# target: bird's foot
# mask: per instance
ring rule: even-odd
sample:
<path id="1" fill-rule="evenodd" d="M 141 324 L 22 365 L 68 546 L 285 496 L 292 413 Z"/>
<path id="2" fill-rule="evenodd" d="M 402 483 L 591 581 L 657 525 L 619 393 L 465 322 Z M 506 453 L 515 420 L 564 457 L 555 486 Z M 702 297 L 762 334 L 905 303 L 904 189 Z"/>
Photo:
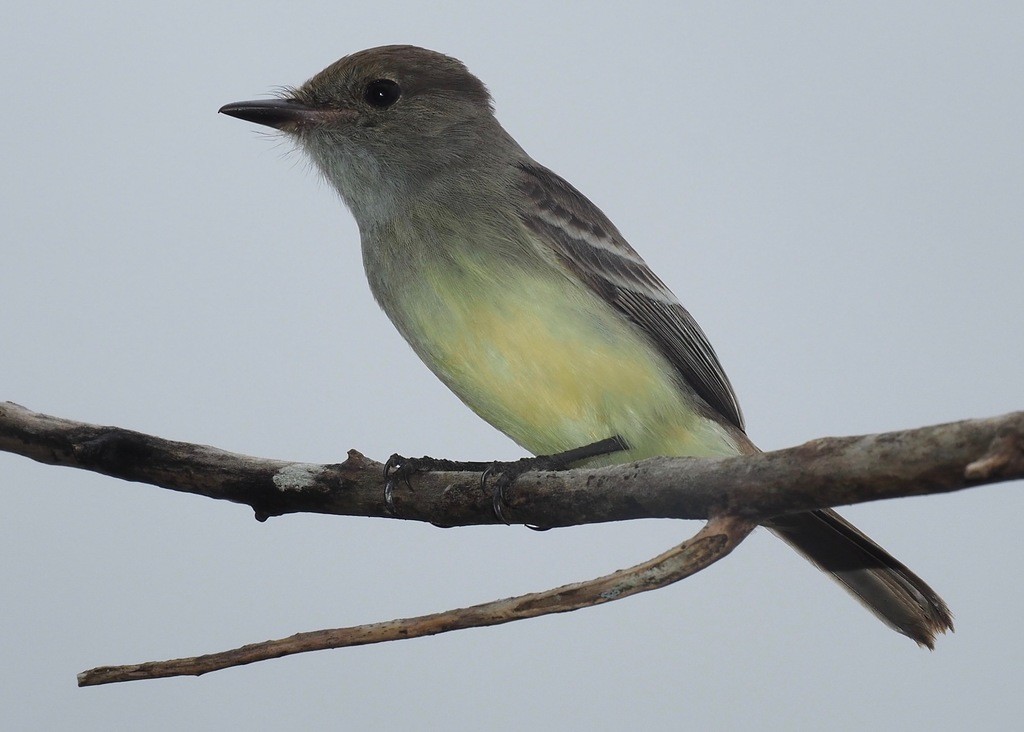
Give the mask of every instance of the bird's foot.
<path id="1" fill-rule="evenodd" d="M 488 479 L 496 473 L 500 473 L 492 490 L 492 505 L 495 516 L 506 525 L 511 525 L 508 514 L 507 491 L 521 475 L 528 472 L 565 470 L 586 459 L 614 453 L 629 449 L 627 444 L 619 435 L 559 453 L 526 458 L 511 462 L 496 462 L 489 464 L 483 472 L 480 487 L 486 491 Z M 532 530 L 542 531 L 551 528 L 525 524 Z"/>
<path id="2" fill-rule="evenodd" d="M 412 491 L 410 477 L 416 473 L 428 471 L 479 472 L 487 469 L 493 463 L 481 462 L 457 461 L 433 458 L 428 456 L 417 458 L 404 457 L 396 453 L 387 460 L 384 466 L 384 476 L 385 482 L 384 499 L 385 509 L 390 515 L 398 516 L 394 498 L 395 490 L 399 482 L 403 482 Z"/>

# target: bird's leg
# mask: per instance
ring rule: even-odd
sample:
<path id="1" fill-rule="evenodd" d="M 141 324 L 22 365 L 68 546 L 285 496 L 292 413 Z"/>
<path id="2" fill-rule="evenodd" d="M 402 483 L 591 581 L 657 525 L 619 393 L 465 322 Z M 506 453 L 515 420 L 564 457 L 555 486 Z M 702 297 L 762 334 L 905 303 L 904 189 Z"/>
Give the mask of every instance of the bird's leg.
<path id="1" fill-rule="evenodd" d="M 495 482 L 492 494 L 492 503 L 494 512 L 497 518 L 507 525 L 511 523 L 507 516 L 506 490 L 524 473 L 535 471 L 556 471 L 570 468 L 582 460 L 628 450 L 630 446 L 618 435 L 559 453 L 525 458 L 511 462 L 497 462 L 489 464 L 483 472 L 480 486 L 486 491 L 488 477 L 499 472 L 500 476 Z M 535 530 L 546 530 L 542 527 L 527 525 Z"/>

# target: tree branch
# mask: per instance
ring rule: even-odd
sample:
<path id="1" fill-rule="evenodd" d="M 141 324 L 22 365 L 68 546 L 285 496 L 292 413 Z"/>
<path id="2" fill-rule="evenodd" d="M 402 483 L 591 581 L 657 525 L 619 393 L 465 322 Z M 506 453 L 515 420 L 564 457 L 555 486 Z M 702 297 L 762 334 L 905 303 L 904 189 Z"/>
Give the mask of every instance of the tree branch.
<path id="1" fill-rule="evenodd" d="M 881 499 L 947 492 L 1024 477 L 1024 411 L 1004 416 L 859 437 L 823 438 L 784 450 L 732 458 L 656 458 L 614 467 L 523 474 L 508 493 L 509 514 L 515 522 L 554 527 L 641 518 L 705 519 L 726 513 L 761 520 L 769 516 Z M 119 428 L 93 425 L 35 413 L 10 402 L 0 403 L 0 450 L 16 453 L 44 463 L 86 469 L 122 479 L 249 505 L 260 520 L 296 511 L 391 518 L 384 501 L 382 465 L 353 450 L 344 463 L 323 465 L 257 458 L 193 444 L 171 441 Z M 495 524 L 490 493 L 480 488 L 480 473 L 433 472 L 417 474 L 394 492 L 398 517 L 448 526 Z"/>
<path id="2" fill-rule="evenodd" d="M 862 437 L 824 438 L 781 451 L 724 459 L 657 458 L 603 469 L 523 474 L 509 493 L 509 513 L 517 522 L 553 526 L 654 517 L 708 519 L 707 525 L 690 540 L 645 563 L 598 578 L 545 591 L 429 615 L 339 629 L 314 631 L 198 657 L 92 669 L 79 675 L 80 686 L 148 678 L 192 675 L 302 652 L 396 640 L 574 610 L 665 586 L 705 568 L 730 552 L 756 525 L 771 516 L 878 499 L 945 492 L 1024 477 L 1024 411 L 1003 416 Z M 300 511 L 362 516 L 391 517 L 384 500 L 382 465 L 351 450 L 345 463 L 322 465 L 256 458 L 193 444 L 170 441 L 115 427 L 104 427 L 38 414 L 9 402 L 0 404 L 0 448 L 45 463 L 86 469 L 123 479 L 250 505 L 259 519 Z M 490 494 L 481 488 L 479 473 L 430 472 L 416 475 L 393 496 L 399 517 L 450 526 L 495 523 Z"/>
<path id="3" fill-rule="evenodd" d="M 343 628 L 300 633 L 286 638 L 248 645 L 228 651 L 195 657 L 120 666 L 98 667 L 79 674 L 78 683 L 82 686 L 183 675 L 199 675 L 221 669 L 304 652 L 361 645 L 426 636 L 467 628 L 501 624 L 548 614 L 566 612 L 612 601 L 671 584 L 707 567 L 730 552 L 756 527 L 755 523 L 734 517 L 719 517 L 711 520 L 691 539 L 646 562 L 587 582 L 569 584 L 546 591 L 423 616 Z"/>

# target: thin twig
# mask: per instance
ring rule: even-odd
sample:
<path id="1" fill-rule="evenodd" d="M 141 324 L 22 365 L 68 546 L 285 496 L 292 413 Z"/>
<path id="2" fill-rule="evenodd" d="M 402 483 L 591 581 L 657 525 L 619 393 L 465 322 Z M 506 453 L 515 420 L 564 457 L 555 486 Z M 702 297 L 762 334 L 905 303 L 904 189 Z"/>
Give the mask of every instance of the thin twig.
<path id="1" fill-rule="evenodd" d="M 588 581 L 566 585 L 549 590 L 428 615 L 351 627 L 299 633 L 286 638 L 251 644 L 227 651 L 194 657 L 119 666 L 98 667 L 78 674 L 78 684 L 83 686 L 184 675 L 200 675 L 213 671 L 304 652 L 369 644 L 425 636 L 467 628 L 495 625 L 548 614 L 567 612 L 620 599 L 674 583 L 703 569 L 730 553 L 757 525 L 753 522 L 733 516 L 714 517 L 692 538 L 656 557 L 630 568 Z"/>

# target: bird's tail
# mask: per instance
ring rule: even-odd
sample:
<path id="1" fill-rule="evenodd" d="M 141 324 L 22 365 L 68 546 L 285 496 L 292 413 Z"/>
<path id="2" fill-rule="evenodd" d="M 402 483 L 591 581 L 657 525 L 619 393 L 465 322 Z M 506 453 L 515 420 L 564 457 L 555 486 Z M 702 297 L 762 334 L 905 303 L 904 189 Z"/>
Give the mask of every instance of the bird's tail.
<path id="1" fill-rule="evenodd" d="M 927 584 L 868 537 L 832 510 L 815 511 L 774 517 L 766 526 L 838 582 L 849 592 L 888 625 L 926 647 L 933 648 L 936 634 L 953 629 L 952 617 L 945 603 Z"/>

